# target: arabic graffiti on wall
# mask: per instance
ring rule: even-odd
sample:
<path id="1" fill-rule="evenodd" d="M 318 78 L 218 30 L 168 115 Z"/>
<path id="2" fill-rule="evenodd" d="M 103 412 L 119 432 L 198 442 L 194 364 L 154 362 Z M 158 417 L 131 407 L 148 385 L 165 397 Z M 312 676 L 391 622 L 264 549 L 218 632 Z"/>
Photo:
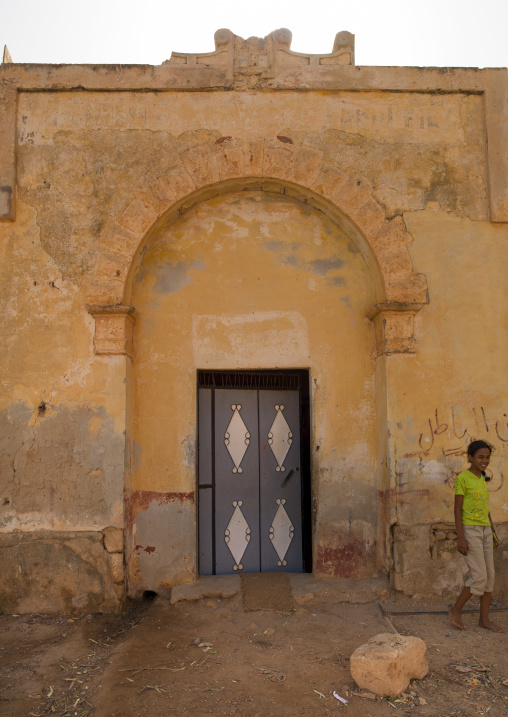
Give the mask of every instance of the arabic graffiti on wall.
<path id="1" fill-rule="evenodd" d="M 451 407 L 449 412 L 436 408 L 432 416 L 428 418 L 418 439 L 419 450 L 414 451 L 404 454 L 405 458 L 428 455 L 433 448 L 440 448 L 444 457 L 466 455 L 467 445 L 470 441 L 480 437 L 495 443 L 508 444 L 508 413 L 501 411 L 490 410 L 480 405 L 471 407 L 467 412 L 459 407 Z"/>

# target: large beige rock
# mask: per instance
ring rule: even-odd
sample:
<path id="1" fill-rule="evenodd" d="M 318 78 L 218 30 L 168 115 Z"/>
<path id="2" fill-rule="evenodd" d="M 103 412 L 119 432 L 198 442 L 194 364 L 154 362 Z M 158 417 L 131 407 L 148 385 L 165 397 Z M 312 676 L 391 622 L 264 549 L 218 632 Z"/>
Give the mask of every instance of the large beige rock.
<path id="1" fill-rule="evenodd" d="M 350 657 L 350 667 L 352 676 L 359 687 L 370 691 L 381 696 L 395 697 L 407 687 L 411 679 L 422 679 L 428 672 L 428 665 L 425 658 L 426 646 L 425 642 L 419 638 L 392 634 L 379 634 L 360 647 Z"/>
<path id="2" fill-rule="evenodd" d="M 104 545 L 108 553 L 122 553 L 124 549 L 124 537 L 123 530 L 116 527 L 110 526 L 103 529 L 102 531 L 104 538 Z"/>

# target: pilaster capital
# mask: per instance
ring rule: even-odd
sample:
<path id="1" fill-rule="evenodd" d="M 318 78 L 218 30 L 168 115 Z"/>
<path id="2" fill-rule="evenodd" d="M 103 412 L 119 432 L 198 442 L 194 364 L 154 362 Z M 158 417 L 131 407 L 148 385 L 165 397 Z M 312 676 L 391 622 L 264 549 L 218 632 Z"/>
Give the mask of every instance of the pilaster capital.
<path id="1" fill-rule="evenodd" d="M 377 304 L 367 313 L 367 318 L 373 322 L 375 330 L 376 344 L 378 356 L 399 353 L 416 353 L 416 339 L 414 331 L 414 317 L 425 304 L 419 303 L 391 302 Z"/>
<path id="2" fill-rule="evenodd" d="M 129 305 L 116 304 L 114 305 L 87 305 L 87 311 L 95 318 L 94 351 L 96 355 L 126 355 L 132 358 L 133 340 L 132 332 L 134 323 L 134 307 Z"/>

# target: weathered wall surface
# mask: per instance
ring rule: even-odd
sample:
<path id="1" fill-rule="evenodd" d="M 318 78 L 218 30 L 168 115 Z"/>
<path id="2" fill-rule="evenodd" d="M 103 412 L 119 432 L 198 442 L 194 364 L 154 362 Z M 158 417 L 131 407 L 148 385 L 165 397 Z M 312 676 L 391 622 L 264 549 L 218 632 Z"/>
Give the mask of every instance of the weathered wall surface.
<path id="1" fill-rule="evenodd" d="M 118 556 L 110 559 L 100 531 L 108 526 L 123 530 L 125 358 L 119 356 L 106 360 L 93 357 L 93 320 L 84 309 L 84 297 L 76 283 L 63 277 L 61 270 L 41 245 L 33 209 L 20 202 L 18 222 L 2 227 L 1 268 L 3 307 L 2 392 L 0 402 L 0 468 L 1 474 L 0 529 L 2 536 L 2 565 L 1 592 L 3 609 L 34 611 L 40 609 L 67 611 L 116 608 L 123 595 L 123 567 L 118 575 Z"/>
<path id="2" fill-rule="evenodd" d="M 440 572 L 435 592 L 445 592 L 456 585 L 462 574 L 461 561 L 450 543 L 432 552 L 435 532 L 439 532 L 439 522 L 453 521 L 454 476 L 466 467 L 464 448 L 472 439 L 483 438 L 495 446 L 489 469 L 494 479 L 489 484 L 491 512 L 495 523 L 506 523 L 508 516 L 506 486 L 508 447 L 508 429 L 506 380 L 508 341 L 506 308 L 507 290 L 505 270 L 508 260 L 508 227 L 475 222 L 449 214 L 423 212 L 405 215 L 405 221 L 414 239 L 410 250 L 419 270 L 426 274 L 433 300 L 416 319 L 419 352 L 410 358 L 392 357 L 393 368 L 389 381 L 392 391 L 390 405 L 393 438 L 392 467 L 394 479 L 396 523 L 401 526 L 418 526 L 418 536 L 413 529 L 403 533 L 398 550 L 407 555 L 405 564 L 396 561 L 396 582 L 399 588 L 415 592 L 421 591 L 420 576 L 425 563 L 434 581 L 436 569 Z M 506 581 L 507 544 L 497 551 L 499 586 Z M 409 387 L 419 386 L 417 393 Z"/>
<path id="3" fill-rule="evenodd" d="M 452 549 L 453 477 L 465 464 L 464 448 L 473 436 L 493 442 L 492 513 L 502 525 L 498 590 L 506 594 L 506 496 L 508 411 L 505 381 L 508 327 L 505 277 L 508 231 L 508 79 L 505 71 L 354 67 L 350 34 L 340 37 L 331 55 L 309 57 L 290 52 L 287 30 L 253 43 L 219 31 L 215 51 L 205 58 L 181 55 L 158 67 L 51 67 L 2 65 L 0 72 L 0 277 L 3 302 L 2 347 L 0 528 L 6 568 L 0 590 L 7 610 L 35 610 L 41 592 L 48 596 L 39 610 L 113 609 L 124 594 L 124 547 L 106 531 L 125 529 L 130 594 L 194 579 L 196 572 L 196 368 L 308 368 L 311 378 L 313 533 L 314 570 L 317 574 L 357 577 L 390 570 L 396 588 L 410 594 L 453 591 L 463 570 Z"/>
<path id="4" fill-rule="evenodd" d="M 281 150 L 287 143 L 319 151 L 322 163 L 331 162 L 367 183 L 387 217 L 425 208 L 429 202 L 437 202 L 441 208 L 480 220 L 488 217 L 485 141 L 482 99 L 475 95 L 397 95 L 389 93 L 279 93 L 275 96 L 252 93 L 128 93 L 83 93 L 78 102 L 74 93 L 53 93 L 21 93 L 19 102 L 20 196 L 37 210 L 42 244 L 66 276 L 72 277 L 94 272 L 98 247 L 89 238 L 98 236 L 106 223 L 118 215 L 137 184 L 149 174 L 160 178 L 174 166 L 177 157 L 188 154 L 190 160 L 201 151 L 208 154 L 208 144 L 282 137 Z M 199 171 L 213 172 L 211 167 L 200 167 Z"/>

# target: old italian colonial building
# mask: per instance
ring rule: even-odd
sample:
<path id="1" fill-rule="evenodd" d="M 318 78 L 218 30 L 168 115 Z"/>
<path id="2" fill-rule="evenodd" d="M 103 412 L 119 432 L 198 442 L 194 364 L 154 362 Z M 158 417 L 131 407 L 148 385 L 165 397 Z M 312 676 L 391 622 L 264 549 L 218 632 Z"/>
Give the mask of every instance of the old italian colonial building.
<path id="1" fill-rule="evenodd" d="M 215 33 L 215 51 L 205 54 L 175 53 L 159 66 L 23 65 L 5 61 L 0 69 L 0 222 L 2 317 L 1 403 L 0 592 L 4 611 L 114 611 L 125 596 L 163 590 L 214 573 L 297 571 L 350 580 L 388 574 L 395 589 L 408 595 L 445 594 L 459 584 L 463 570 L 453 542 L 453 479 L 467 464 L 464 449 L 473 436 L 493 442 L 491 506 L 505 550 L 508 546 L 507 286 L 508 244 L 508 76 L 505 69 L 355 67 L 353 35 L 339 32 L 328 55 L 293 53 L 288 29 L 245 41 L 224 28 Z M 498 550 L 498 592 L 508 595 L 508 577 Z"/>

